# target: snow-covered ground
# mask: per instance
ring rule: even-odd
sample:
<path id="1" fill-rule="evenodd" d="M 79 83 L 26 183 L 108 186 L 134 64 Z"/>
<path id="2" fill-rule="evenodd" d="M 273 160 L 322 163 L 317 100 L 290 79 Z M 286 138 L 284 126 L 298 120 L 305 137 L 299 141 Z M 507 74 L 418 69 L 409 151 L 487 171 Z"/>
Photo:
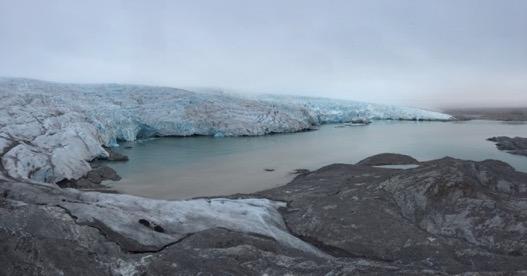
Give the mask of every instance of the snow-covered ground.
<path id="1" fill-rule="evenodd" d="M 356 119 L 449 120 L 450 115 L 416 109 L 320 98 L 266 95 L 246 97 L 226 94 L 198 93 L 174 88 L 112 84 L 64 84 L 24 79 L 0 78 L 0 153 L 3 173 L 13 178 L 55 183 L 63 179 L 76 179 L 86 174 L 91 169 L 88 161 L 108 154 L 102 146 L 116 146 L 119 140 L 131 141 L 152 136 L 180 136 L 199 135 L 222 136 L 261 135 L 273 133 L 295 132 L 313 128 L 319 124 L 350 121 Z"/>

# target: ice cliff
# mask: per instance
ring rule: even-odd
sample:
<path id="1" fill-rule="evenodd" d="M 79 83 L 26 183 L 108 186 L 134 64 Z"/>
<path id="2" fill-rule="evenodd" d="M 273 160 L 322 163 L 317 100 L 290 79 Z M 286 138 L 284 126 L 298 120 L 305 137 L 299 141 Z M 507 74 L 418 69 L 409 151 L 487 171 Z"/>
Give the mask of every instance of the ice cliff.
<path id="1" fill-rule="evenodd" d="M 264 95 L 251 98 L 225 94 L 198 93 L 174 88 L 112 84 L 63 84 L 26 79 L 0 78 L 0 141 L 1 169 L 4 176 L 16 179 L 29 179 L 41 182 L 55 183 L 63 179 L 77 179 L 91 170 L 88 161 L 108 154 L 102 146 L 116 146 L 119 140 L 131 141 L 152 136 L 180 136 L 199 135 L 222 136 L 261 135 L 267 134 L 302 131 L 324 123 L 345 122 L 358 119 L 449 120 L 450 115 L 415 109 L 319 98 Z"/>

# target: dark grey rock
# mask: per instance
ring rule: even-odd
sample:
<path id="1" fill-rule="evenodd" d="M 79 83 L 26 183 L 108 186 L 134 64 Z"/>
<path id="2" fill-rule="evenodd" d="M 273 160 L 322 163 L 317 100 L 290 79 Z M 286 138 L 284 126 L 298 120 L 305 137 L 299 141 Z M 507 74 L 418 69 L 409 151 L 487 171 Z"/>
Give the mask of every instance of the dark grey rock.
<path id="1" fill-rule="evenodd" d="M 298 177 L 287 185 L 259 193 L 259 196 L 285 201 L 289 203 L 282 211 L 286 223 L 293 234 L 317 246 L 333 256 L 353 258 L 359 257 L 401 265 L 424 266 L 433 270 L 449 273 L 458 273 L 470 271 L 514 271 L 527 269 L 527 174 L 518 172 L 503 162 L 490 160 L 481 162 L 464 161 L 451 158 L 422 162 L 418 168 L 405 170 L 395 170 L 357 165 L 335 164 Z"/>
<path id="2" fill-rule="evenodd" d="M 105 148 L 109 155 L 107 158 L 101 158 L 104 160 L 120 162 L 124 162 L 129 160 L 128 156 L 127 156 L 116 151 L 110 148 Z"/>
<path id="3" fill-rule="evenodd" d="M 299 175 L 306 174 L 310 173 L 310 170 L 306 169 L 296 169 L 292 171 L 291 174 L 295 174 Z"/>
<path id="4" fill-rule="evenodd" d="M 29 205 L 14 201 L 0 205 L 0 243 L 2 252 L 0 256 L 0 275 L 108 275 L 110 271 L 117 271 L 127 262 L 121 262 L 120 258 L 123 254 L 117 245 L 109 241 L 95 229 L 90 227 L 77 225 L 70 216 L 66 214 L 64 210 L 58 207 L 48 206 Z M 132 255 L 132 259 L 138 258 Z"/>
<path id="5" fill-rule="evenodd" d="M 347 123 L 337 125 L 335 128 L 355 127 L 360 126 L 366 126 L 372 123 L 371 122 L 371 121 L 367 119 L 354 119 Z"/>
<path id="6" fill-rule="evenodd" d="M 371 124 L 371 121 L 367 119 L 363 118 L 358 118 L 360 119 L 355 119 L 350 122 L 353 124 L 361 124 L 366 125 Z"/>
<path id="7" fill-rule="evenodd" d="M 497 275 L 521 274 L 527 272 L 527 174 L 516 171 L 506 163 L 490 160 L 478 162 L 446 158 L 422 163 L 417 169 L 397 170 L 360 165 L 335 164 L 307 173 L 300 174 L 288 185 L 241 197 L 262 197 L 287 202 L 280 212 L 287 227 L 283 228 L 319 250 L 315 252 L 302 250 L 281 242 L 274 236 L 205 226 L 207 222 L 199 219 L 200 214 L 190 214 L 180 221 L 177 217 L 163 217 L 167 212 L 164 201 L 141 204 L 138 198 L 81 192 L 71 189 L 59 189 L 53 186 L 0 179 L 0 275 L 218 275 L 285 275 L 347 275 L 354 274 L 377 275 L 442 275 L 458 273 Z"/>
<path id="8" fill-rule="evenodd" d="M 512 154 L 519 155 L 527 156 L 527 138 L 518 137 L 510 138 L 512 137 L 500 136 L 498 137 L 493 137 L 486 140 L 490 141 L 495 142 L 498 149 Z"/>
<path id="9" fill-rule="evenodd" d="M 419 161 L 410 156 L 406 155 L 390 153 L 384 153 L 375 155 L 362 160 L 357 163 L 357 165 L 370 166 L 395 165 L 402 165 L 415 164 L 419 164 Z"/>
<path id="10" fill-rule="evenodd" d="M 101 185 L 102 181 L 108 180 L 117 181 L 122 178 L 111 168 L 107 166 L 103 165 L 97 165 L 84 176 L 79 179 L 67 180 L 69 179 L 63 180 L 57 183 L 58 186 L 64 188 L 90 189 L 107 189 L 108 187 Z"/>
<path id="11" fill-rule="evenodd" d="M 305 275 L 364 273 L 385 274 L 418 275 L 422 273 L 422 268 L 412 267 L 399 268 L 390 264 L 367 259 L 323 258 L 285 246 L 270 237 L 249 233 L 237 232 L 222 228 L 212 228 L 190 234 L 161 248 L 148 250 L 136 250 L 123 242 L 122 238 L 109 235 L 103 231 L 104 224 L 94 225 L 81 224 L 65 207 L 25 203 L 0 197 L 0 242 L 2 250 L 0 257 L 0 275 L 190 275 L 282 275 L 286 274 Z M 138 227 L 145 226 L 138 223 Z"/>

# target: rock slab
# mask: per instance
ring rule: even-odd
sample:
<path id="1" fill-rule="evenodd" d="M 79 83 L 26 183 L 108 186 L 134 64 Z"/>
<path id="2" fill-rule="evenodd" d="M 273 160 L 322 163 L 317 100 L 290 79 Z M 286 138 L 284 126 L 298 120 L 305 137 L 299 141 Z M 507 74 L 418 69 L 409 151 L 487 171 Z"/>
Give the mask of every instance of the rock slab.
<path id="1" fill-rule="evenodd" d="M 493 137 L 486 140 L 490 141 L 495 142 L 498 149 L 512 154 L 519 155 L 527 156 L 527 138 L 518 137 L 510 138 L 512 137 L 500 136 L 498 137 Z"/>
<path id="2" fill-rule="evenodd" d="M 138 197 L 63 189 L 47 184 L 0 179 L 0 242 L 2 249 L 0 256 L 0 275 L 165 275 L 176 274 L 285 275 L 345 275 L 354 274 L 377 275 L 444 275 L 460 273 L 478 273 L 488 275 L 521 275 L 527 272 L 527 175 L 500 161 L 490 160 L 478 162 L 444 158 L 420 163 L 417 168 L 403 170 L 373 167 L 368 165 L 335 164 L 301 174 L 287 185 L 249 195 L 181 201 L 150 200 Z"/>

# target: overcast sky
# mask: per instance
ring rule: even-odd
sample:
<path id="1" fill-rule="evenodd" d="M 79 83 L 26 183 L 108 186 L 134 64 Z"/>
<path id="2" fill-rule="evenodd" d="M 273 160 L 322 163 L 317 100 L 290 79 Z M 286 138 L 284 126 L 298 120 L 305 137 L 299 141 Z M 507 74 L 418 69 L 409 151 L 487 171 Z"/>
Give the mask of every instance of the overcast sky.
<path id="1" fill-rule="evenodd" d="M 117 82 L 177 86 L 221 87 L 235 90 L 321 96 L 434 108 L 449 106 L 527 106 L 527 0 L 428 0 L 342 1 L 274 0 L 142 1 L 0 0 L 0 75 L 72 82 Z"/>

